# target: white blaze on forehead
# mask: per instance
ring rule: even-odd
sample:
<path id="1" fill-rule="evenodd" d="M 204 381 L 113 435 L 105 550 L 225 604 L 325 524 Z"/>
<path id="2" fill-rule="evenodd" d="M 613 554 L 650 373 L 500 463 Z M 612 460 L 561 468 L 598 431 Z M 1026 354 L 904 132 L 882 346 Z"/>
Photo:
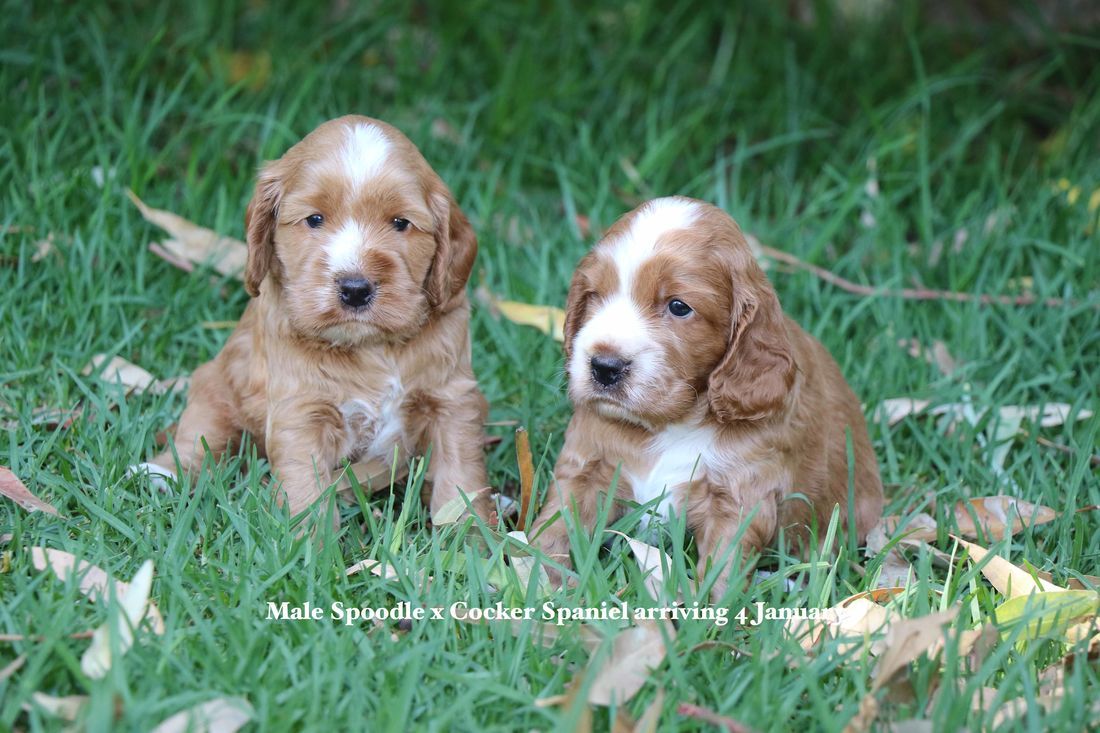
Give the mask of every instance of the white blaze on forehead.
<path id="1" fill-rule="evenodd" d="M 647 203 L 635 216 L 627 232 L 612 245 L 611 253 L 616 265 L 619 281 L 619 292 L 629 294 L 635 274 L 642 264 L 653 255 L 660 237 L 671 231 L 687 228 L 695 221 L 698 207 L 695 202 L 674 198 L 660 198 Z"/>
<path id="2" fill-rule="evenodd" d="M 348 129 L 346 139 L 341 151 L 342 161 L 345 174 L 354 185 L 359 186 L 380 173 L 387 159 L 391 145 L 381 129 L 374 125 L 359 123 Z"/>
<path id="3" fill-rule="evenodd" d="M 328 268 L 333 273 L 354 273 L 360 270 L 360 253 L 365 237 L 365 233 L 357 221 L 349 220 L 325 243 L 325 251 Z"/>
<path id="4" fill-rule="evenodd" d="M 633 281 L 637 272 L 645 261 L 652 257 L 660 237 L 668 232 L 689 227 L 695 219 L 698 207 L 694 202 L 675 198 L 661 198 L 648 203 L 635 215 L 628 230 L 610 244 L 608 251 L 616 267 L 618 287 L 583 326 L 576 339 L 572 366 L 581 374 L 587 374 L 586 364 L 592 347 L 598 343 L 606 344 L 618 350 L 621 357 L 635 360 L 634 371 L 640 377 L 656 365 L 656 358 L 644 358 L 654 343 L 641 308 L 632 298 Z"/>

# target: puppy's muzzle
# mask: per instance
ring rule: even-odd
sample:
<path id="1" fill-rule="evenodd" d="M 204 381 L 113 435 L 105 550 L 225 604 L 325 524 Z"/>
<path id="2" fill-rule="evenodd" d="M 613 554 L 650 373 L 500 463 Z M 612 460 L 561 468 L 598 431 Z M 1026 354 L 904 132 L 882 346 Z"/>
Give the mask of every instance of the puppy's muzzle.
<path id="1" fill-rule="evenodd" d="M 340 301 L 349 308 L 358 309 L 365 307 L 373 300 L 376 290 L 375 285 L 365 278 L 344 278 L 337 281 Z"/>
<path id="2" fill-rule="evenodd" d="M 591 373 L 593 380 L 602 387 L 609 388 L 620 383 L 628 371 L 630 362 L 616 356 L 593 356 L 590 361 Z"/>

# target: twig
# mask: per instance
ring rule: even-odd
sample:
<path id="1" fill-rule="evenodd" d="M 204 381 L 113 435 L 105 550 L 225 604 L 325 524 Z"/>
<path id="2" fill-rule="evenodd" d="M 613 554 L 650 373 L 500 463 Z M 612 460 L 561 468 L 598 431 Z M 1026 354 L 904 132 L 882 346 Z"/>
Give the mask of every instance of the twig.
<path id="1" fill-rule="evenodd" d="M 1049 440 L 1037 435 L 1036 440 L 1039 444 L 1069 455 L 1076 455 L 1077 451 L 1073 448 Z M 1091 466 L 1100 466 L 1100 455 L 1094 455 L 1089 456 L 1089 461 Z"/>
<path id="2" fill-rule="evenodd" d="M 49 638 L 43 635 L 32 636 L 21 634 L 0 634 L 0 642 L 7 642 L 30 641 L 41 642 L 45 641 Z M 87 630 L 66 635 L 69 639 L 84 639 L 91 638 L 94 634 L 94 630 Z"/>
<path id="3" fill-rule="evenodd" d="M 677 708 L 677 713 L 683 716 L 700 720 L 723 729 L 731 733 L 752 733 L 753 729 L 733 719 L 722 715 L 703 707 L 688 703 L 680 703 Z"/>
<path id="4" fill-rule="evenodd" d="M 767 256 L 796 268 L 807 271 L 824 281 L 851 293 L 864 296 L 891 297 L 910 300 L 931 301 L 977 302 L 984 305 L 991 304 L 1018 306 L 1038 304 L 1048 307 L 1076 306 L 1078 301 L 1059 298 L 1048 298 L 1041 300 L 1029 294 L 1015 296 L 988 294 L 977 294 L 919 288 L 892 289 L 858 284 L 837 275 L 823 268 L 806 262 L 791 254 L 760 244 L 760 251 Z M 1100 303 L 1091 303 L 1092 308 L 1100 308 Z"/>
<path id="5" fill-rule="evenodd" d="M 524 531 L 530 504 L 534 479 L 534 469 L 528 434 L 523 426 L 517 428 L 515 433 L 517 462 L 519 468 L 521 501 L 518 519 L 516 525 L 518 530 Z"/>

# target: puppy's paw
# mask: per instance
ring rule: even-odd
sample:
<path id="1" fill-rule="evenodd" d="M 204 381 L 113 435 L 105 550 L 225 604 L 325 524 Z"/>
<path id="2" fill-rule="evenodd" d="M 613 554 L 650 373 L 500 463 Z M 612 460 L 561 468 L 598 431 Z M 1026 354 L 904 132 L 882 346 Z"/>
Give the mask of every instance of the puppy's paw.
<path id="1" fill-rule="evenodd" d="M 178 482 L 178 477 L 175 472 L 158 464 L 149 462 L 145 462 L 129 466 L 126 472 L 125 477 L 148 476 L 150 484 L 161 493 L 171 493 Z"/>

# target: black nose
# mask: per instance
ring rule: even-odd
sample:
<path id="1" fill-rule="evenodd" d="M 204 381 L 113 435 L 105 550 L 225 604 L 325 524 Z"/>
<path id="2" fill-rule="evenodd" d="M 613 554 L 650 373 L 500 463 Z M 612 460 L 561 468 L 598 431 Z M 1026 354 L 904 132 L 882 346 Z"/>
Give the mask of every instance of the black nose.
<path id="1" fill-rule="evenodd" d="M 630 363 L 617 357 L 593 356 L 590 363 L 593 379 L 602 386 L 610 387 L 620 382 Z"/>
<path id="2" fill-rule="evenodd" d="M 368 304 L 374 296 L 375 288 L 371 282 L 363 278 L 348 278 L 338 280 L 340 301 L 345 305 L 354 308 L 359 308 Z"/>

